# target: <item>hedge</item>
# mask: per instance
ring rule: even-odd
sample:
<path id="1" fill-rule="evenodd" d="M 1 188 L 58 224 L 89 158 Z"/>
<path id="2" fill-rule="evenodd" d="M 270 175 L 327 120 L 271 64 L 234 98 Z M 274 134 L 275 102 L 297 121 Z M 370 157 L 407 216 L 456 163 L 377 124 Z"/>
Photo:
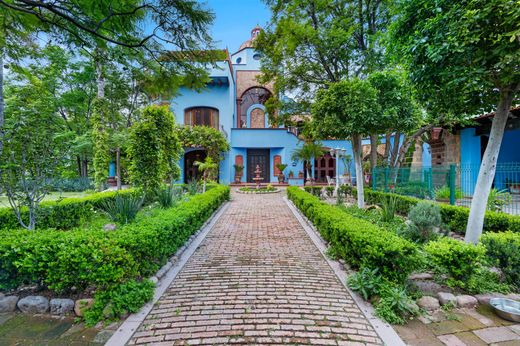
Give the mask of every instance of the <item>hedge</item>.
<path id="1" fill-rule="evenodd" d="M 504 274 L 508 283 L 514 285 L 518 288 L 520 288 L 520 233 L 506 232 L 501 232 L 499 233 L 489 233 L 485 234 L 481 237 L 481 241 L 486 248 L 488 257 L 492 260 L 493 264 L 498 266 Z"/>
<path id="2" fill-rule="evenodd" d="M 417 246 L 411 242 L 402 238 L 395 234 L 369 222 L 355 217 L 347 212 L 336 207 L 322 202 L 316 197 L 296 187 L 288 187 L 287 192 L 289 198 L 316 227 L 324 239 L 328 241 L 334 254 L 343 259 L 356 268 L 366 267 L 373 268 L 378 268 L 381 275 L 391 280 L 400 282 L 404 281 L 420 261 L 420 257 Z"/>
<path id="3" fill-rule="evenodd" d="M 114 199 L 117 194 L 135 194 L 136 190 L 124 190 L 120 191 L 101 192 L 89 195 L 85 197 L 77 198 L 65 198 L 61 200 L 53 201 L 45 201 L 40 204 L 36 221 L 36 229 L 43 229 L 54 228 L 57 229 L 68 229 L 76 227 L 80 225 L 82 221 L 91 217 L 94 209 L 99 208 L 102 202 L 107 200 Z M 13 230 L 13 229 L 22 228 L 12 208 L 8 207 L 6 208 L 0 208 L 0 229 Z M 22 218 L 28 221 L 28 209 L 22 208 Z"/>
<path id="4" fill-rule="evenodd" d="M 451 230 L 464 236 L 469 215 L 469 208 L 440 203 L 442 219 L 443 223 L 449 226 Z M 520 232 L 520 217 L 498 212 L 486 211 L 484 226 L 484 232 L 500 232 L 509 230 L 515 232 Z M 391 196 L 396 198 L 397 207 L 397 212 L 404 215 L 407 215 L 412 206 L 416 205 L 421 200 L 413 197 L 365 189 L 365 198 L 367 203 L 380 205 L 382 201 Z"/>
<path id="5" fill-rule="evenodd" d="M 13 231 L 0 231 L 0 289 L 16 287 L 22 284 L 39 284 L 59 293 L 68 291 L 74 288 L 80 291 L 88 288 L 105 289 L 129 280 L 150 276 L 164 264 L 167 260 L 208 218 L 223 202 L 229 199 L 229 188 L 219 185 L 203 194 L 196 195 L 172 208 L 163 210 L 155 209 L 148 215 L 139 215 L 134 223 L 128 224 L 114 231 L 91 230 L 87 231 L 79 229 L 65 232 L 56 230 L 36 231 L 19 230 Z"/>

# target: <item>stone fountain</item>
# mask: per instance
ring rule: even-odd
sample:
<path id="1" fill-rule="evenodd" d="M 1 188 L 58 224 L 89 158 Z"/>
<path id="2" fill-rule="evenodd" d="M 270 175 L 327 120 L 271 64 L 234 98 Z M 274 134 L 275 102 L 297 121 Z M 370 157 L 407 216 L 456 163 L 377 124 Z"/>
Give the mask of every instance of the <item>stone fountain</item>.
<path id="1" fill-rule="evenodd" d="M 256 182 L 256 189 L 260 189 L 260 181 L 264 180 L 263 179 L 260 175 L 262 172 L 259 165 L 257 165 L 255 171 L 254 170 L 255 177 L 252 178 L 252 180 Z"/>

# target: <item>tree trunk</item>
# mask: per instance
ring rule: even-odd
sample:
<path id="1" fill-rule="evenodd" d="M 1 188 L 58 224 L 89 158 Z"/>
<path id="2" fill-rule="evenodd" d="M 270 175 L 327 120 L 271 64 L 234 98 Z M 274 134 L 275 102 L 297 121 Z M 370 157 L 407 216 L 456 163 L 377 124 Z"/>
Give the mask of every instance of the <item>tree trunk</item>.
<path id="1" fill-rule="evenodd" d="M 384 164 L 387 165 L 388 163 L 390 152 L 391 144 L 390 144 L 392 133 L 390 132 L 385 134 L 385 149 L 383 159 Z"/>
<path id="2" fill-rule="evenodd" d="M 397 132 L 395 132 L 393 136 L 393 143 L 391 152 L 390 165 L 391 167 L 395 166 L 397 159 L 400 147 L 400 145 L 401 133 Z"/>
<path id="3" fill-rule="evenodd" d="M 78 174 L 79 177 L 83 177 L 83 170 L 82 163 L 81 159 L 79 155 L 77 155 L 76 158 L 77 162 Z"/>
<path id="4" fill-rule="evenodd" d="M 473 197 L 465 236 L 465 241 L 469 243 L 477 244 L 482 233 L 485 214 L 490 191 L 495 175 L 497 161 L 506 125 L 510 111 L 513 97 L 513 91 L 509 90 L 501 92 L 500 99 L 493 120 L 488 143 L 482 159 Z"/>
<path id="5" fill-rule="evenodd" d="M 117 190 L 121 190 L 121 173 L 120 156 L 121 150 L 122 149 L 118 148 L 116 150 L 116 176 Z"/>
<path id="6" fill-rule="evenodd" d="M 373 170 L 377 165 L 377 153 L 378 139 L 378 135 L 376 134 L 371 134 L 370 137 L 370 162 L 371 172 L 373 172 Z"/>
<path id="7" fill-rule="evenodd" d="M 356 181 L 357 194 L 358 208 L 364 208 L 364 179 L 362 165 L 362 159 L 361 152 L 362 148 L 361 135 L 352 135 L 353 149 L 353 153 L 355 165 Z"/>
<path id="8" fill-rule="evenodd" d="M 96 72 L 97 94 L 97 98 L 103 99 L 105 96 L 105 81 L 102 57 L 102 53 L 101 49 L 97 48 L 95 52 L 95 64 Z"/>
<path id="9" fill-rule="evenodd" d="M 84 159 L 86 160 L 82 160 L 82 177 L 88 177 L 88 160 Z"/>

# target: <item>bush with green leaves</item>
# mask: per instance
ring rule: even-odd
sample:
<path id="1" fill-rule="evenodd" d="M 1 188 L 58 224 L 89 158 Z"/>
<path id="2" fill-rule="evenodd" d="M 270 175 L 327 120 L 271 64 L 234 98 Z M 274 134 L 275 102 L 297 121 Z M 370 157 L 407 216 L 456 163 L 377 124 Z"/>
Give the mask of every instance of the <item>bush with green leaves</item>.
<path id="1" fill-rule="evenodd" d="M 476 245 L 470 244 L 448 237 L 443 237 L 441 239 L 427 243 L 424 248 L 428 258 L 434 270 L 438 273 L 448 275 L 447 285 L 454 287 L 465 287 L 467 282 L 471 277 L 481 266 L 485 259 L 486 251 L 485 247 L 481 244 Z"/>
<path id="2" fill-rule="evenodd" d="M 381 217 L 383 222 L 390 222 L 394 219 L 396 212 L 397 199 L 393 196 L 391 196 L 387 198 L 381 203 Z"/>
<path id="3" fill-rule="evenodd" d="M 354 291 L 358 293 L 362 296 L 364 300 L 368 300 L 375 296 L 379 293 L 380 288 L 383 284 L 383 279 L 379 274 L 377 269 L 371 269 L 365 267 L 358 272 L 348 277 L 347 283 L 350 288 Z"/>
<path id="4" fill-rule="evenodd" d="M 417 246 L 409 241 L 368 221 L 360 219 L 346 212 L 340 208 L 321 202 L 318 197 L 313 196 L 297 187 L 288 187 L 287 191 L 288 197 L 316 227 L 324 239 L 328 241 L 334 255 L 345 260 L 355 268 L 367 267 L 372 268 L 377 268 L 382 276 L 392 281 L 403 282 L 421 260 Z"/>
<path id="5" fill-rule="evenodd" d="M 501 282 L 500 277 L 496 272 L 491 272 L 488 268 L 484 267 L 478 267 L 466 283 L 464 288 L 468 293 L 473 294 L 492 293 L 497 292 L 506 294 L 511 292 L 511 288 L 509 284 Z"/>
<path id="6" fill-rule="evenodd" d="M 439 204 L 423 201 L 412 207 L 408 215 L 408 222 L 401 234 L 406 238 L 419 243 L 424 243 L 432 240 L 438 238 L 439 234 L 436 230 L 440 228 L 442 222 Z"/>
<path id="7" fill-rule="evenodd" d="M 107 201 L 114 200 L 117 195 L 133 195 L 138 192 L 130 189 L 117 192 L 113 191 L 92 194 L 85 197 L 77 198 L 66 198 L 55 201 L 45 201 L 41 203 L 38 212 L 36 227 L 39 229 L 53 228 L 58 229 L 71 229 L 78 226 L 84 221 L 91 218 L 94 214 L 95 210 L 100 210 L 102 205 Z M 0 229 L 13 230 L 21 227 L 14 212 L 11 208 L 0 208 Z M 22 208 L 22 218 L 27 218 L 28 210 Z"/>
<path id="8" fill-rule="evenodd" d="M 423 199 L 427 198 L 431 198 L 431 194 L 429 186 L 423 182 L 417 182 L 412 181 L 408 182 L 399 183 L 394 189 L 394 193 L 396 194 L 415 197 Z"/>
<path id="9" fill-rule="evenodd" d="M 418 309 L 404 287 L 400 285 L 387 284 L 382 286 L 379 293 L 380 298 L 376 305 L 376 313 L 379 317 L 392 324 L 405 324 L 406 319 L 416 315 L 419 313 Z"/>
<path id="10" fill-rule="evenodd" d="M 199 192 L 201 188 L 199 183 L 197 180 L 193 179 L 194 180 L 190 180 L 186 185 L 185 183 L 185 188 L 186 192 L 190 195 L 194 195 L 198 193 Z"/>
<path id="11" fill-rule="evenodd" d="M 520 216 L 487 210 L 485 215 L 484 226 L 484 232 L 500 232 L 507 231 L 520 232 Z M 469 208 L 461 206 L 457 206 L 441 203 L 440 205 L 442 221 L 451 231 L 461 234 L 465 233 L 467 223 L 469 215 Z M 397 212 L 402 215 L 407 215 L 411 208 L 421 200 L 413 197 L 397 195 L 380 191 L 374 191 L 369 189 L 365 189 L 365 197 L 368 204 L 380 204 L 383 200 L 389 196 L 396 196 L 397 200 Z M 353 195 L 358 194 L 354 188 Z"/>
<path id="12" fill-rule="evenodd" d="M 386 280 L 378 273 L 378 269 L 364 268 L 348 278 L 347 283 L 352 290 L 358 293 L 366 300 L 374 299 L 377 315 L 389 323 L 396 324 L 403 324 L 407 318 L 416 315 L 418 311 L 404 286 L 395 284 Z"/>
<path id="13" fill-rule="evenodd" d="M 204 194 L 199 194 L 177 204 L 174 208 L 164 209 L 153 209 L 143 217 L 138 216 L 134 222 L 122 226 L 114 231 L 91 230 L 77 229 L 66 232 L 55 230 L 47 230 L 43 232 L 37 232 L 18 230 L 14 231 L 10 230 L 0 231 L 0 288 L 12 288 L 24 284 L 41 284 L 56 292 L 67 292 L 73 287 L 80 291 L 88 287 L 102 290 L 119 285 L 129 280 L 152 275 L 194 234 L 218 207 L 229 198 L 229 187 L 217 185 Z"/>
<path id="14" fill-rule="evenodd" d="M 148 280 L 139 281 L 132 280 L 107 290 L 96 292 L 93 306 L 86 310 L 84 314 L 85 322 L 87 326 L 93 326 L 100 321 L 105 320 L 110 321 L 119 319 L 129 313 L 134 313 L 139 311 L 142 306 L 153 298 L 155 284 Z"/>
<path id="15" fill-rule="evenodd" d="M 305 186 L 304 189 L 306 192 L 310 193 L 315 196 L 318 197 L 320 197 L 322 192 L 322 187 L 320 186 Z"/>
<path id="16" fill-rule="evenodd" d="M 508 231 L 510 232 L 490 233 L 486 233 L 481 237 L 481 241 L 487 250 L 487 255 L 491 260 L 493 265 L 497 265 L 501 269 L 505 276 L 508 283 L 515 286 L 518 289 L 520 289 L 520 233 L 515 233 Z"/>
<path id="17" fill-rule="evenodd" d="M 173 207 L 178 201 L 180 201 L 183 195 L 183 191 L 182 187 L 178 186 L 168 185 L 168 186 L 158 189 L 156 193 L 156 197 L 157 201 L 161 207 L 165 209 Z"/>
<path id="18" fill-rule="evenodd" d="M 133 221 L 142 207 L 144 201 L 144 197 L 136 195 L 121 195 L 117 194 L 115 198 L 116 199 L 104 201 L 101 205 L 101 209 L 109 216 L 112 221 L 124 224 L 128 223 Z"/>
<path id="19" fill-rule="evenodd" d="M 445 185 L 436 189 L 435 190 L 435 199 L 438 200 L 449 200 L 451 195 L 451 192 L 450 187 Z M 462 190 L 459 188 L 455 188 L 455 199 L 462 199 L 464 196 Z"/>

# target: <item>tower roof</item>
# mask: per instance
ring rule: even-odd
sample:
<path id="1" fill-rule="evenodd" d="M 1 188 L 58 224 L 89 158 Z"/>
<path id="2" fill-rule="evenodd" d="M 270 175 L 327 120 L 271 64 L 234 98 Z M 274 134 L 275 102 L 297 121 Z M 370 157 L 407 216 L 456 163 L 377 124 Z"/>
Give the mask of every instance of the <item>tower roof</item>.
<path id="1" fill-rule="evenodd" d="M 251 31 L 251 38 L 247 40 L 243 43 L 241 45 L 239 48 L 239 52 L 240 51 L 246 48 L 253 48 L 253 42 L 254 40 L 262 30 L 262 28 L 258 25 L 256 25 Z"/>

